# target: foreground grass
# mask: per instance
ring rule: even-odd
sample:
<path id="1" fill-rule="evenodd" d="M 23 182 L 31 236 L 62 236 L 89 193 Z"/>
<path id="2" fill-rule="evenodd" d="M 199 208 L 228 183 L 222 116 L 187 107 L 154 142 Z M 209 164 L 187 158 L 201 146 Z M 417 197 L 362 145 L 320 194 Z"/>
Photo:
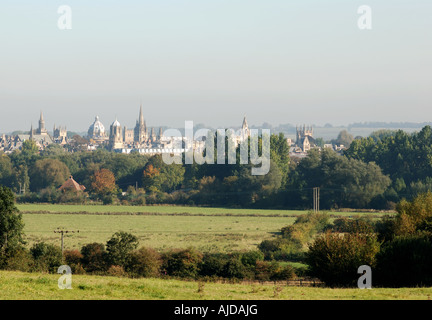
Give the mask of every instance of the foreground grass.
<path id="1" fill-rule="evenodd" d="M 62 290 L 58 288 L 58 280 L 60 276 L 55 274 L 26 273 L 11 271 L 0 271 L 0 299 L 5 300 L 140 300 L 428 300 L 432 294 L 432 288 L 403 288 L 397 289 L 383 288 L 363 289 L 338 289 L 322 288 L 290 287 L 279 285 L 205 283 L 202 292 L 198 292 L 198 282 L 188 281 L 157 279 L 134 279 L 103 276 L 72 275 L 72 290 L 66 289 Z"/>

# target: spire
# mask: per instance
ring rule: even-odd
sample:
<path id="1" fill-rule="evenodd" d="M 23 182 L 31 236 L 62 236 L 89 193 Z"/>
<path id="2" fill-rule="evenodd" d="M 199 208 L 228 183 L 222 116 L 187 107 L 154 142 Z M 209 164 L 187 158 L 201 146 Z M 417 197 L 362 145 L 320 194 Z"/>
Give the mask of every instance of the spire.
<path id="1" fill-rule="evenodd" d="M 246 118 L 246 116 L 245 114 L 242 126 L 242 128 L 247 128 L 248 126 Z"/>
<path id="2" fill-rule="evenodd" d="M 43 113 L 41 109 L 40 116 L 40 121 L 44 121 L 43 117 Z"/>
<path id="3" fill-rule="evenodd" d="M 144 124 L 144 120 L 142 106 L 142 102 L 140 106 L 139 122 L 140 124 Z"/>

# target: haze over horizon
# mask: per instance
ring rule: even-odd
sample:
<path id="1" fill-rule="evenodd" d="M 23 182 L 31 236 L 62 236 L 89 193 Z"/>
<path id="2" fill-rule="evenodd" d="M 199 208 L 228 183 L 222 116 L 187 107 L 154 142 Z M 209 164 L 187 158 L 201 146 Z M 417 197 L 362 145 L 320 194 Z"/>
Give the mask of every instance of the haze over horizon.
<path id="1" fill-rule="evenodd" d="M 195 0 L 169 0 L 85 1 L 81 0 L 57 1 L 4 0 L 0 5 L 0 40 L 2 44 L 0 64 L 0 133 L 36 128 L 42 109 L 49 131 L 55 124 L 76 132 L 85 132 L 98 114 L 106 128 L 117 118 L 123 126 L 133 128 L 142 102 L 147 126 L 182 127 L 187 119 L 213 127 L 239 127 L 245 114 L 250 126 L 259 126 L 266 122 L 276 126 L 283 124 L 304 124 L 344 126 L 364 122 L 410 122 L 421 123 L 432 120 L 430 77 L 432 70 L 432 3 L 428 0 L 364 2 L 334 0 L 330 1 L 238 0 L 201 1 Z M 357 8 L 365 3 L 372 8 L 372 30 L 359 30 Z M 59 30 L 57 8 L 66 4 L 72 9 L 72 30 Z"/>

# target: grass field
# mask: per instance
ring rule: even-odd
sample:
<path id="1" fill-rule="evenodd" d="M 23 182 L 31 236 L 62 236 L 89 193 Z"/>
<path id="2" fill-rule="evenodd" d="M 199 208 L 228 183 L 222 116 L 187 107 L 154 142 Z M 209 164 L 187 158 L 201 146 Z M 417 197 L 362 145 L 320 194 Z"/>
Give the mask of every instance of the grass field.
<path id="1" fill-rule="evenodd" d="M 205 283 L 202 292 L 198 292 L 198 283 L 193 281 L 185 281 L 147 278 L 136 279 L 102 276 L 72 275 L 72 290 L 62 290 L 58 288 L 58 280 L 61 275 L 53 274 L 27 273 L 7 271 L 0 271 L 0 299 L 5 300 L 103 300 L 201 300 L 300 300 L 428 300 L 432 294 L 432 288 L 402 288 L 398 289 L 380 288 L 373 288 L 369 290 L 354 289 L 336 289 L 313 287 L 289 287 L 282 284 L 274 285 Z"/>
<path id="2" fill-rule="evenodd" d="M 24 213 L 83 213 L 106 214 L 131 214 L 154 215 L 222 215 L 226 216 L 230 215 L 259 216 L 286 216 L 291 217 L 300 215 L 308 212 L 303 210 L 283 210 L 261 209 L 239 209 L 223 208 L 201 207 L 175 206 L 127 206 L 105 205 L 74 205 L 52 204 L 17 204 L 18 209 Z M 329 213 L 338 216 L 369 215 L 373 213 L 358 211 L 329 212 Z M 376 213 L 373 215 L 383 215 L 383 213 Z"/>
<path id="3" fill-rule="evenodd" d="M 52 231 L 59 227 L 64 227 L 69 230 L 79 230 L 79 233 L 65 234 L 65 249 L 78 249 L 85 244 L 93 242 L 100 242 L 105 243 L 115 232 L 120 231 L 130 232 L 139 238 L 140 246 L 147 246 L 161 250 L 169 248 L 184 248 L 192 246 L 202 251 L 215 252 L 223 252 L 252 249 L 263 240 L 269 238 L 282 227 L 293 223 L 296 218 L 286 217 L 278 217 L 204 216 L 176 216 L 154 215 L 105 215 L 83 214 L 23 214 L 25 239 L 30 245 L 35 242 L 43 241 L 60 245 L 60 236 Z"/>
<path id="4" fill-rule="evenodd" d="M 65 234 L 65 249 L 80 249 L 83 245 L 93 242 L 105 243 L 115 232 L 120 231 L 130 232 L 139 238 L 140 246 L 147 246 L 160 250 L 172 248 L 184 248 L 192 246 L 203 252 L 227 252 L 247 250 L 254 250 L 261 241 L 272 238 L 282 227 L 292 224 L 299 215 L 307 213 L 305 211 L 208 208 L 173 206 L 136 206 L 68 205 L 22 204 L 17 206 L 22 213 L 25 224 L 24 234 L 29 246 L 36 242 L 43 241 L 49 243 L 60 244 L 60 236 L 53 231 L 59 227 L 63 227 L 69 230 L 79 230 L 79 233 Z M 340 216 L 347 216 L 367 214 L 372 213 L 338 212 L 333 214 Z"/>

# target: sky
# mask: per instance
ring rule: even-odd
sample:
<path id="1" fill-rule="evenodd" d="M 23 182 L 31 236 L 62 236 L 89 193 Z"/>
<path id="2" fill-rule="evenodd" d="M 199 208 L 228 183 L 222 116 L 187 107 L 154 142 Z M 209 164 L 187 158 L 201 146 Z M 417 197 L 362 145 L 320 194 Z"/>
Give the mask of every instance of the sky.
<path id="1" fill-rule="evenodd" d="M 432 18 L 432 0 L 370 0 L 366 1 L 346 0 L 162 0 L 120 1 L 46 0 L 36 1 L 2 0 L 0 4 L 0 131 L 29 130 L 31 125 L 36 127 L 42 110 L 49 131 L 55 123 L 76 132 L 86 131 L 97 114 L 107 128 L 117 118 L 122 125 L 131 128 L 135 125 L 141 102 L 147 126 L 183 127 L 185 120 L 215 128 L 239 127 L 245 115 L 250 125 L 261 125 L 264 121 L 273 125 L 283 124 L 346 125 L 356 122 L 380 121 L 389 122 L 417 122 L 432 121 Z M 358 21 L 361 16 L 357 11 L 362 4 L 371 7 L 372 30 L 359 29 Z M 63 15 L 57 12 L 61 4 L 71 7 L 71 30 L 59 30 L 58 21 Z"/>

